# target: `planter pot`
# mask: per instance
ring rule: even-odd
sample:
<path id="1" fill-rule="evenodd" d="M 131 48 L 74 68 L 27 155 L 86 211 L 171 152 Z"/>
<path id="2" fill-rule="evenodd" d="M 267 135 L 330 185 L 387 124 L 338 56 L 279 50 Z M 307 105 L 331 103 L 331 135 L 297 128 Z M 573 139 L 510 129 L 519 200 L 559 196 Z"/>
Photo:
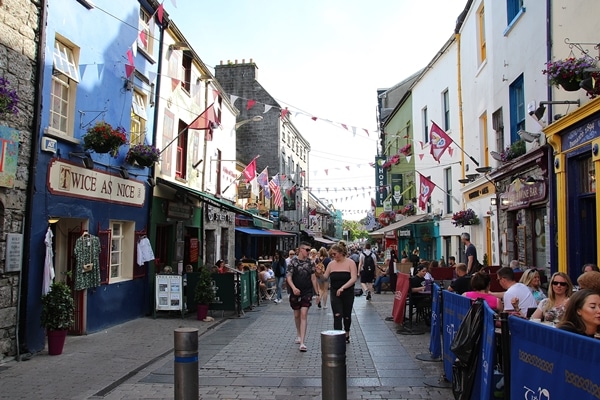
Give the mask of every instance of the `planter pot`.
<path id="1" fill-rule="evenodd" d="M 96 153 L 102 154 L 105 153 L 109 153 L 112 149 L 112 147 L 108 145 L 97 145 L 92 148 L 92 150 Z"/>
<path id="2" fill-rule="evenodd" d="M 62 354 L 67 333 L 67 330 L 57 330 L 59 331 L 47 330 L 48 344 L 48 351 L 49 355 L 58 355 Z"/>
<path id="3" fill-rule="evenodd" d="M 208 315 L 209 304 L 198 304 L 197 307 L 197 319 L 201 321 L 203 321 Z"/>
<path id="4" fill-rule="evenodd" d="M 576 91 L 580 89 L 579 81 L 564 81 L 566 82 L 561 82 L 560 85 L 565 91 Z"/>
<path id="5" fill-rule="evenodd" d="M 154 163 L 155 162 L 145 157 L 137 156 L 132 156 L 133 159 L 139 166 L 144 167 L 151 167 Z"/>

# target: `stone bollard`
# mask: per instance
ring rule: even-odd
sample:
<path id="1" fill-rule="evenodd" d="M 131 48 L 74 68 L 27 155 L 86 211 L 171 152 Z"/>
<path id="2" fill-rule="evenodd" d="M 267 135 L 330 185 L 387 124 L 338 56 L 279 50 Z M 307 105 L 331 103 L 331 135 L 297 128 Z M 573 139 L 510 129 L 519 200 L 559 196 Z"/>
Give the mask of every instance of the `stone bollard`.
<path id="1" fill-rule="evenodd" d="M 321 332 L 322 371 L 322 400 L 347 400 L 347 382 L 346 359 L 346 346 L 345 331 L 339 330 L 330 330 Z"/>
<path id="2" fill-rule="evenodd" d="M 199 381 L 198 358 L 198 329 L 192 328 L 179 328 L 174 330 L 174 396 L 175 400 L 199 400 Z"/>

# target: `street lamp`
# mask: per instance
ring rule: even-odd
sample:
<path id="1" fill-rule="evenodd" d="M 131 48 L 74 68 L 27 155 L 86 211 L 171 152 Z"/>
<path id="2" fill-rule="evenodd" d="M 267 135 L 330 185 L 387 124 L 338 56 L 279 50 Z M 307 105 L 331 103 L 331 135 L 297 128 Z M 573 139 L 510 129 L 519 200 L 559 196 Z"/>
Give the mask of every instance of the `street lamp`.
<path id="1" fill-rule="evenodd" d="M 243 120 L 235 124 L 235 129 L 237 129 L 246 124 L 252 122 L 259 122 L 263 120 L 263 117 L 259 115 L 258 115 L 249 119 Z"/>

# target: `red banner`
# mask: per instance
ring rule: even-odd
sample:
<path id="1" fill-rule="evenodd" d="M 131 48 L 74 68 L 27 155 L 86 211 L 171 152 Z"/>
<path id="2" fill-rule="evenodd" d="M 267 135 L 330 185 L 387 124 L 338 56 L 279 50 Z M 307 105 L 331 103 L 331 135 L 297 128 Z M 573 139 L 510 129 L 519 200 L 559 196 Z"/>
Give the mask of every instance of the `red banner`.
<path id="1" fill-rule="evenodd" d="M 392 314 L 394 321 L 398 324 L 403 324 L 404 320 L 406 304 L 409 288 L 409 275 L 404 273 L 397 273 L 396 288 L 394 299 Z"/>

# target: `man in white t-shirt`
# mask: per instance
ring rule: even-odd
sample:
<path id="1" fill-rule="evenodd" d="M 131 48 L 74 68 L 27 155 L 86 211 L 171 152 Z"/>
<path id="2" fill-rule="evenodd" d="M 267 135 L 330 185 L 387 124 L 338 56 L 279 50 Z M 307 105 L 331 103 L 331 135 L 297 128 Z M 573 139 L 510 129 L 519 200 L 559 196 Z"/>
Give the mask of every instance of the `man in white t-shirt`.
<path id="1" fill-rule="evenodd" d="M 294 250 L 290 250 L 288 254 L 288 258 L 285 259 L 286 264 L 286 268 L 289 265 L 290 261 L 296 254 Z"/>
<path id="2" fill-rule="evenodd" d="M 511 267 L 503 267 L 497 271 L 497 276 L 500 286 L 504 288 L 506 291 L 503 296 L 504 304 L 504 311 L 515 311 L 520 313 L 524 317 L 528 316 L 527 315 L 528 308 L 537 308 L 537 303 L 532 294 L 530 289 L 525 285 L 514 280 L 514 273 Z"/>

